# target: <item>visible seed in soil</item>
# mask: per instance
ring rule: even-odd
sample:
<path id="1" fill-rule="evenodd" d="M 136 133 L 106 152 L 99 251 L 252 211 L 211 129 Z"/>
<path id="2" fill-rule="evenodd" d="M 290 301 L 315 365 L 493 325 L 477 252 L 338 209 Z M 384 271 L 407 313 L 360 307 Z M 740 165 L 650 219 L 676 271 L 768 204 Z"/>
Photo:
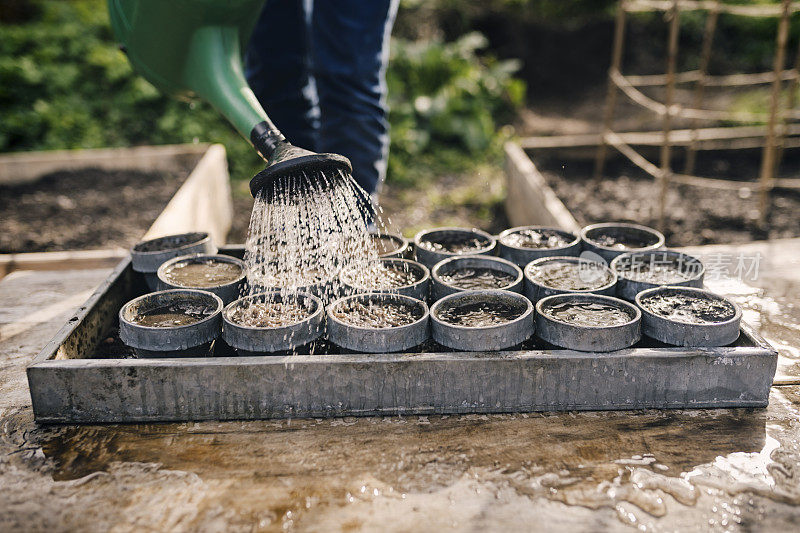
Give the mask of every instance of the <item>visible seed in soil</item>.
<path id="1" fill-rule="evenodd" d="M 633 318 L 632 314 L 620 307 L 598 302 L 563 302 L 544 307 L 543 311 L 544 315 L 562 322 L 583 326 L 615 326 L 628 323 Z"/>
<path id="2" fill-rule="evenodd" d="M 509 322 L 518 318 L 526 311 L 524 307 L 511 305 L 506 303 L 493 301 L 494 302 L 473 302 L 442 307 L 437 316 L 441 320 L 449 324 L 467 327 L 486 327 Z"/>
<path id="3" fill-rule="evenodd" d="M 468 290 L 493 289 L 500 289 L 508 287 L 515 280 L 515 276 L 502 271 L 486 268 L 461 268 L 439 275 L 440 280 L 446 284 L 458 288 Z"/>
<path id="4" fill-rule="evenodd" d="M 508 246 L 523 248 L 537 249 L 560 248 L 565 247 L 575 240 L 566 237 L 562 234 L 552 230 L 542 229 L 531 229 L 530 228 L 507 234 L 501 238 L 501 242 Z"/>
<path id="5" fill-rule="evenodd" d="M 606 286 L 613 281 L 613 275 L 599 263 L 583 261 L 571 262 L 549 261 L 530 268 L 528 272 L 533 281 L 546 287 L 563 290 L 593 290 Z"/>
<path id="6" fill-rule="evenodd" d="M 699 273 L 700 265 L 695 263 L 687 263 L 669 258 L 659 258 L 651 255 L 649 260 L 640 260 L 634 257 L 632 261 L 620 262 L 616 267 L 617 272 L 621 275 L 630 280 L 661 285 L 665 285 L 683 282 L 693 278 Z"/>
<path id="7" fill-rule="evenodd" d="M 383 290 L 394 289 L 408 286 L 413 284 L 420 280 L 423 275 L 421 271 L 411 268 L 406 265 L 378 262 L 372 262 L 362 268 L 351 270 L 346 277 L 346 282 L 350 285 L 361 289 L 372 290 Z"/>
<path id="8" fill-rule="evenodd" d="M 420 307 L 400 302 L 386 301 L 365 301 L 357 299 L 344 301 L 333 309 L 332 313 L 334 317 L 344 323 L 352 326 L 377 329 L 398 327 L 410 324 L 422 318 L 424 313 Z"/>
<path id="9" fill-rule="evenodd" d="M 298 323 L 311 316 L 311 312 L 307 307 L 296 301 L 283 302 L 275 300 L 268 300 L 263 302 L 251 302 L 236 306 L 231 312 L 229 319 L 236 324 L 247 327 L 262 328 L 270 328 L 283 327 Z"/>
<path id="10" fill-rule="evenodd" d="M 139 313 L 131 320 L 136 324 L 147 327 L 168 328 L 188 325 L 196 323 L 210 316 L 214 313 L 215 308 L 211 306 L 187 302 L 178 302 L 171 304 L 159 307 Z"/>
<path id="11" fill-rule="evenodd" d="M 634 233 L 611 232 L 588 236 L 589 240 L 603 247 L 620 250 L 644 249 L 657 243 L 657 238 L 643 233 Z"/>
<path id="12" fill-rule="evenodd" d="M 732 319 L 735 315 L 735 309 L 733 305 L 723 300 L 684 294 L 656 294 L 641 300 L 642 307 L 657 315 L 675 321 L 692 324 L 705 324 L 722 322 Z"/>
<path id="13" fill-rule="evenodd" d="M 372 234 L 370 236 L 372 243 L 375 247 L 379 256 L 384 256 L 393 253 L 399 249 L 402 243 L 388 235 Z"/>
<path id="14" fill-rule="evenodd" d="M 445 236 L 437 237 L 433 236 L 427 237 L 418 244 L 424 249 L 435 252 L 441 252 L 461 254 L 479 250 L 487 246 L 489 241 L 479 238 L 457 235 L 453 236 Z"/>
<path id="15" fill-rule="evenodd" d="M 188 244 L 200 241 L 200 236 L 196 234 L 189 234 L 187 235 L 167 236 L 136 245 L 136 251 L 143 252 L 166 251 L 182 247 Z"/>
<path id="16" fill-rule="evenodd" d="M 212 259 L 197 259 L 177 262 L 165 270 L 164 275 L 169 282 L 183 287 L 200 288 L 217 287 L 231 283 L 242 277 L 242 268 L 234 263 L 219 261 Z"/>

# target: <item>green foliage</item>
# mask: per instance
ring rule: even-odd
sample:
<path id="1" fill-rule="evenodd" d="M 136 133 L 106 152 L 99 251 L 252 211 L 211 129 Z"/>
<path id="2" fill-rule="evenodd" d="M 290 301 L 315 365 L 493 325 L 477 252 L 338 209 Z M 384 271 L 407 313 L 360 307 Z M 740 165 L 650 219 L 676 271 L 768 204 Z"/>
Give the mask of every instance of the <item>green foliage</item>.
<path id="1" fill-rule="evenodd" d="M 478 51 L 486 47 L 487 41 L 481 34 L 470 33 L 451 43 L 445 43 L 439 40 L 411 42 L 400 39 L 393 39 L 390 65 L 387 74 L 390 102 L 391 141 L 389 175 L 392 180 L 409 183 L 418 179 L 418 174 L 431 166 L 440 169 L 462 169 L 497 152 L 500 142 L 499 127 L 513 119 L 514 114 L 525 101 L 525 84 L 512 76 L 520 66 L 515 60 L 499 61 L 491 56 L 479 56 Z"/>
<path id="2" fill-rule="evenodd" d="M 41 2 L 38 16 L 23 24 L 0 24 L 0 107 L 2 114 L 0 125 L 0 152 L 9 151 L 85 148 L 194 142 L 221 142 L 227 146 L 233 177 L 250 178 L 259 166 L 259 158 L 242 138 L 208 104 L 179 102 L 162 95 L 144 79 L 134 74 L 125 56 L 117 49 L 109 25 L 107 12 L 104 0 L 74 0 L 69 2 Z"/>
<path id="3" fill-rule="evenodd" d="M 256 154 L 216 111 L 206 104 L 178 102 L 163 95 L 142 78 L 134 74 L 124 55 L 117 49 L 108 22 L 108 16 L 104 0 L 75 0 L 68 2 L 37 2 L 38 14 L 22 24 L 0 24 L 0 110 L 0 152 L 48 149 L 63 149 L 193 142 L 220 142 L 226 145 L 233 178 L 249 179 L 261 165 Z M 415 169 L 440 168 L 463 168 L 476 158 L 483 158 L 498 145 L 497 126 L 509 121 L 524 99 L 524 83 L 511 77 L 518 65 L 477 54 L 488 43 L 478 34 L 469 34 L 452 43 L 394 41 L 392 59 L 387 76 L 390 94 L 392 135 L 390 174 L 400 180 L 411 180 Z"/>

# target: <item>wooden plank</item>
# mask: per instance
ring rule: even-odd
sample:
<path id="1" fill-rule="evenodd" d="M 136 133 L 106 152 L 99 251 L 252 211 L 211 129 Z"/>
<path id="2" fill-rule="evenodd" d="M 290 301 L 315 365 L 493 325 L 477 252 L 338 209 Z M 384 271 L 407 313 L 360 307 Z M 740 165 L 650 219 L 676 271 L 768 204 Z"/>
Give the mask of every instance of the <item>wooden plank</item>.
<path id="1" fill-rule="evenodd" d="M 224 146 L 216 144 L 210 146 L 190 175 L 143 237 L 147 239 L 172 234 L 196 231 L 209 232 L 217 245 L 223 244 L 231 226 L 233 215 L 233 206 L 226 155 Z"/>
<path id="2" fill-rule="evenodd" d="M 201 157 L 209 148 L 208 143 L 190 144 L 78 150 L 63 150 L 24 152 L 5 154 L 0 155 L 0 184 L 9 184 L 31 182 L 48 173 L 66 170 L 76 170 L 91 167 L 109 170 L 124 169 L 132 169 L 146 171 L 180 169 Z"/>
<path id="3" fill-rule="evenodd" d="M 580 226 L 554 192 L 547 184 L 544 178 L 519 145 L 510 142 L 505 144 L 505 171 L 507 183 L 506 211 L 512 226 L 527 225 L 541 225 L 559 228 L 578 233 Z"/>
<path id="4" fill-rule="evenodd" d="M 15 270 L 59 270 L 111 268 L 128 255 L 128 250 L 117 248 L 111 249 L 70 251 L 0 254 L 0 279 Z"/>

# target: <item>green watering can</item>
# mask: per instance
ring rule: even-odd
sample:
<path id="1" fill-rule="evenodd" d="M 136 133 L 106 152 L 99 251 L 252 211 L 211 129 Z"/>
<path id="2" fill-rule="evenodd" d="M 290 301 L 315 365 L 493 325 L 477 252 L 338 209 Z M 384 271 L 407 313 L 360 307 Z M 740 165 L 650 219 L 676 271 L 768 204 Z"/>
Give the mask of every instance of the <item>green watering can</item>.
<path id="1" fill-rule="evenodd" d="M 254 198 L 261 191 L 270 194 L 279 178 L 291 175 L 297 177 L 320 171 L 331 177 L 337 176 L 339 171 L 349 174 L 353 170 L 348 159 L 338 154 L 319 154 L 293 146 L 271 121 L 248 85 L 243 72 L 242 56 L 265 0 L 108 0 L 111 24 L 122 49 L 137 72 L 163 92 L 182 98 L 199 97 L 207 101 L 233 124 L 267 162 L 267 167 L 251 180 L 250 188 Z"/>

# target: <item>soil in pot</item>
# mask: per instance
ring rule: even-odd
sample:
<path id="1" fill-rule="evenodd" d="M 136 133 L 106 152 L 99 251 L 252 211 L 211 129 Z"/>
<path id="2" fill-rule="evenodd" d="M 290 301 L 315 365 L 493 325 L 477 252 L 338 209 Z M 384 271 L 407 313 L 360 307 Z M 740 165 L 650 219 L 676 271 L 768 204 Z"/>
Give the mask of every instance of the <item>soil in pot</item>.
<path id="1" fill-rule="evenodd" d="M 277 328 L 298 323 L 312 315 L 309 308 L 296 301 L 283 302 L 275 300 L 268 300 L 255 302 L 251 301 L 247 306 L 238 305 L 230 312 L 229 319 L 233 322 L 242 326 L 257 328 Z"/>
<path id="2" fill-rule="evenodd" d="M 395 238 L 390 235 L 373 233 L 370 237 L 371 242 L 377 251 L 379 257 L 391 254 L 399 250 L 403 246 L 403 242 Z"/>
<path id="3" fill-rule="evenodd" d="M 462 268 L 450 271 L 446 273 L 441 273 L 437 276 L 444 283 L 460 289 L 469 290 L 494 289 L 502 289 L 514 282 L 516 276 L 497 270 L 486 268 Z"/>
<path id="4" fill-rule="evenodd" d="M 487 240 L 465 235 L 458 235 L 436 236 L 431 235 L 420 241 L 419 246 L 429 251 L 460 254 L 485 248 L 490 243 Z"/>
<path id="5" fill-rule="evenodd" d="M 181 286 L 203 288 L 216 287 L 234 282 L 242 276 L 242 268 L 235 263 L 219 261 L 213 259 L 181 260 L 165 270 L 164 275 L 170 283 Z"/>
<path id="6" fill-rule="evenodd" d="M 675 284 L 687 281 L 696 277 L 700 269 L 699 264 L 680 262 L 677 258 L 669 259 L 665 256 L 657 260 L 639 260 L 635 259 L 616 263 L 615 268 L 618 274 L 629 280 L 657 285 Z"/>
<path id="7" fill-rule="evenodd" d="M 674 321 L 692 324 L 709 324 L 725 322 L 735 317 L 736 310 L 732 304 L 720 299 L 714 299 L 686 294 L 655 294 L 641 299 L 641 305 L 650 312 L 658 316 Z"/>
<path id="8" fill-rule="evenodd" d="M 563 261 L 547 261 L 528 269 L 529 277 L 537 283 L 550 288 L 573 291 L 580 291 L 598 289 L 607 285 L 613 281 L 613 273 L 603 268 L 601 264 L 583 261 L 569 262 Z"/>
<path id="9" fill-rule="evenodd" d="M 519 318 L 526 311 L 525 307 L 512 305 L 502 302 L 470 302 L 442 307 L 437 314 L 437 318 L 446 323 L 459 326 L 481 328 L 506 323 Z"/>
<path id="10" fill-rule="evenodd" d="M 516 232 L 510 233 L 501 237 L 500 242 L 505 245 L 514 247 L 534 249 L 563 248 L 574 242 L 575 238 L 569 238 L 558 232 L 546 229 L 536 229 L 528 228 Z"/>
<path id="11" fill-rule="evenodd" d="M 635 317 L 618 306 L 597 302 L 579 302 L 564 302 L 542 307 L 542 314 L 556 320 L 569 324 L 596 327 L 608 327 L 626 324 Z"/>
<path id="12" fill-rule="evenodd" d="M 207 306 L 193 302 L 179 302 L 172 303 L 172 304 L 151 309 L 133 316 L 132 322 L 141 326 L 161 328 L 169 328 L 190 325 L 198 322 L 210 316 L 215 312 L 216 308 L 209 305 Z"/>
<path id="13" fill-rule="evenodd" d="M 413 306 L 405 303 L 393 301 L 365 301 L 357 299 L 348 299 L 335 307 L 330 311 L 336 319 L 348 325 L 365 328 L 388 328 L 404 326 L 415 322 L 423 317 L 425 311 L 419 306 Z"/>
<path id="14" fill-rule="evenodd" d="M 424 274 L 421 270 L 407 267 L 407 265 L 377 261 L 368 264 L 354 272 L 348 272 L 348 276 L 347 283 L 355 287 L 372 290 L 386 290 L 409 286 L 419 281 L 423 278 Z"/>

